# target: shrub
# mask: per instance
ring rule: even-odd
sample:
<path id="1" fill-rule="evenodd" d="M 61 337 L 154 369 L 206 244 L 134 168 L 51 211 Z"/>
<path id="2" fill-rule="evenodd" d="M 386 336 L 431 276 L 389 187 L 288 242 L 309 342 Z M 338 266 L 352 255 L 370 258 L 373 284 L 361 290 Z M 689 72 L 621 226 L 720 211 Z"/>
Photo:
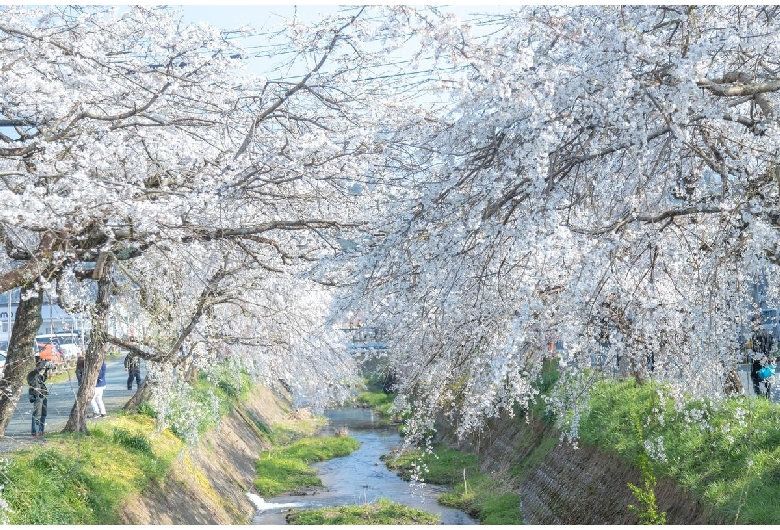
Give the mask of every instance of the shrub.
<path id="1" fill-rule="evenodd" d="M 151 443 L 145 435 L 141 433 L 133 433 L 125 429 L 114 427 L 112 438 L 113 442 L 128 449 L 142 453 L 153 457 L 154 455 Z"/>

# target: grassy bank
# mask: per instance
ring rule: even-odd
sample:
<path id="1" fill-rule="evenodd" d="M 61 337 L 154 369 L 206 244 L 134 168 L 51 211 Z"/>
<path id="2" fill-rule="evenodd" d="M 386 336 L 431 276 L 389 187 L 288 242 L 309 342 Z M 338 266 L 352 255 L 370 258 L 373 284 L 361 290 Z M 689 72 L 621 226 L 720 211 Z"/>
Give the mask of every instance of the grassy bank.
<path id="1" fill-rule="evenodd" d="M 477 456 L 438 445 L 432 454 L 424 454 L 419 451 L 408 452 L 396 457 L 388 457 L 386 461 L 389 468 L 398 470 L 402 478 L 409 480 L 414 469 L 419 466 L 426 482 L 451 486 L 454 491 L 443 494 L 439 500 L 442 505 L 462 510 L 479 520 L 481 524 L 521 524 L 522 520 L 519 510 L 519 496 L 512 492 L 512 486 L 492 475 L 480 473 Z"/>
<path id="2" fill-rule="evenodd" d="M 216 369 L 202 375 L 193 387 L 175 385 L 169 389 L 175 399 L 160 419 L 169 427 L 161 430 L 155 420 L 160 414 L 147 405 L 142 406 L 140 414 L 118 414 L 89 424 L 89 434 L 49 433 L 43 439 L 26 449 L 9 454 L 0 461 L 0 521 L 12 524 L 52 524 L 75 525 L 118 524 L 122 522 L 121 510 L 125 503 L 140 496 L 152 486 L 164 484 L 173 465 L 181 466 L 183 451 L 198 435 L 215 426 L 219 418 L 231 411 L 237 400 L 246 398 L 249 387 L 248 378 L 226 370 Z M 259 436 L 271 439 L 271 431 L 265 432 L 253 422 Z M 278 437 L 286 439 L 290 435 L 283 424 Z M 185 402 L 197 404 L 186 409 L 178 406 Z M 209 488 L 208 483 L 198 477 L 198 482 Z M 312 425 L 318 423 L 313 420 L 301 424 Z"/>
<path id="3" fill-rule="evenodd" d="M 439 516 L 384 499 L 380 499 L 379 502 L 357 506 L 349 506 L 331 507 L 318 510 L 294 511 L 288 515 L 287 520 L 288 524 L 303 525 L 361 525 L 365 524 L 376 525 L 436 525 L 441 521 Z"/>
<path id="4" fill-rule="evenodd" d="M 260 496 L 268 497 L 309 487 L 323 486 L 316 472 L 309 464 L 341 456 L 346 456 L 358 448 L 359 442 L 352 437 L 344 436 L 342 437 L 313 437 L 301 439 L 287 446 L 267 451 L 262 454 L 256 464 L 257 477 L 254 482 Z"/>
<path id="5" fill-rule="evenodd" d="M 383 419 L 391 420 L 391 415 L 389 411 L 395 399 L 395 394 L 390 394 L 379 391 L 367 391 L 359 394 L 355 397 L 355 401 L 360 404 L 370 407 L 380 414 Z"/>
<path id="6" fill-rule="evenodd" d="M 780 431 L 777 420 L 780 408 L 767 400 L 742 397 L 731 398 L 719 406 L 699 399 L 679 407 L 662 387 L 654 384 L 638 385 L 631 380 L 619 383 L 601 384 L 591 393 L 591 409 L 580 419 L 579 432 L 582 441 L 605 450 L 614 451 L 635 463 L 642 453 L 650 457 L 651 471 L 659 476 L 668 476 L 713 507 L 716 519 L 732 524 L 775 524 L 780 522 L 776 499 L 780 498 Z M 641 436 L 637 436 L 635 419 L 639 420 Z"/>
<path id="7" fill-rule="evenodd" d="M 152 419 L 142 415 L 112 417 L 92 427 L 89 436 L 66 434 L 48 434 L 45 444 L 10 455 L 0 476 L 3 488 L 2 497 L 7 504 L 6 516 L 8 524 L 119 524 L 119 508 L 123 500 L 139 493 L 153 481 L 161 481 L 185 444 L 169 431 L 157 432 Z"/>

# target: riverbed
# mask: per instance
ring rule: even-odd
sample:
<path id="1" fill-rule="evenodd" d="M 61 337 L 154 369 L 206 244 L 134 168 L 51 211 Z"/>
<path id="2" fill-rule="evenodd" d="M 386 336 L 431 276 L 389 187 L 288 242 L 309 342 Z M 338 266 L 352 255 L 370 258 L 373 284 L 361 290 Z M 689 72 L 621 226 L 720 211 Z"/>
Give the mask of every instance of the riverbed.
<path id="1" fill-rule="evenodd" d="M 331 435 L 338 429 L 346 428 L 349 434 L 360 442 L 360 448 L 349 455 L 314 464 L 324 485 L 324 490 L 307 496 L 284 495 L 266 499 L 249 495 L 258 509 L 252 524 L 286 524 L 285 515 L 292 508 L 316 509 L 329 506 L 356 505 L 374 502 L 380 498 L 384 498 L 432 513 L 440 514 L 442 525 L 478 524 L 475 520 L 460 510 L 440 506 L 436 499 L 447 489 L 440 486 L 426 484 L 415 488 L 388 469 L 380 457 L 389 453 L 402 443 L 396 426 L 382 423 L 372 410 L 361 408 L 343 408 L 326 412 L 329 422 L 322 435 Z"/>

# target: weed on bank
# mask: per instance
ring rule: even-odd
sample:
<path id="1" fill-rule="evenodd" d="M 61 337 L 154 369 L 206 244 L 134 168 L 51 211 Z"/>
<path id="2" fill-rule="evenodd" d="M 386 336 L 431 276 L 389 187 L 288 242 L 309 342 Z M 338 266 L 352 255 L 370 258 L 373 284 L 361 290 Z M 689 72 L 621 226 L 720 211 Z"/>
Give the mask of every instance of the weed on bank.
<path id="1" fill-rule="evenodd" d="M 376 411 L 384 419 L 391 419 L 392 416 L 389 411 L 393 404 L 395 399 L 395 394 L 391 394 L 380 391 L 366 391 L 359 394 L 354 399 L 359 403 L 369 407 Z"/>
<path id="2" fill-rule="evenodd" d="M 428 483 L 452 486 L 453 490 L 441 495 L 438 502 L 445 506 L 459 509 L 478 519 L 481 524 L 494 524 L 498 525 L 523 524 L 519 508 L 519 497 L 508 484 L 501 482 L 492 475 L 480 473 L 477 456 L 441 446 L 436 446 L 432 454 L 419 451 L 406 452 L 396 457 L 386 457 L 387 468 L 398 470 L 401 477 L 405 480 L 410 480 L 414 469 L 420 467 L 424 480 Z"/>
<path id="3" fill-rule="evenodd" d="M 579 421 L 579 438 L 587 444 L 615 452 L 632 461 L 636 461 L 641 453 L 647 454 L 655 475 L 669 477 L 713 508 L 715 522 L 722 521 L 729 524 L 780 524 L 780 512 L 777 501 L 780 494 L 780 407 L 763 398 L 740 396 L 718 403 L 701 400 L 691 401 L 681 405 L 675 402 L 663 386 L 651 383 L 639 385 L 632 381 L 601 383 L 591 393 L 589 409 Z M 638 441 L 633 416 L 640 418 L 643 440 Z"/>

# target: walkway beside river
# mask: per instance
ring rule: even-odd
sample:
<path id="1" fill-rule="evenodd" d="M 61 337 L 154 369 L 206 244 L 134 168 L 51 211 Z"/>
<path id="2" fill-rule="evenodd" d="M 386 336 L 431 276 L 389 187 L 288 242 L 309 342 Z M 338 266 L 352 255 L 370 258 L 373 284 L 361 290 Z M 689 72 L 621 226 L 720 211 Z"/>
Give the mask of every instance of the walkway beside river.
<path id="1" fill-rule="evenodd" d="M 75 400 L 77 389 L 75 369 L 71 368 L 67 372 L 69 379 L 63 382 L 55 383 L 46 383 L 49 391 L 47 420 L 44 433 L 53 433 L 61 431 L 66 424 Z M 26 386 L 6 430 L 5 436 L 0 439 L 0 453 L 8 452 L 28 445 L 45 441 L 45 435 L 43 439 L 31 437 L 32 406 L 27 399 Z M 107 367 L 106 376 L 107 384 L 104 392 L 103 399 L 108 416 L 118 413 L 124 406 L 137 389 L 134 383 L 132 392 L 126 388 L 127 374 L 124 370 L 123 362 L 124 356 L 109 358 L 106 362 Z M 95 419 L 88 422 L 97 422 L 101 419 Z M 88 415 L 92 411 L 88 405 Z"/>

